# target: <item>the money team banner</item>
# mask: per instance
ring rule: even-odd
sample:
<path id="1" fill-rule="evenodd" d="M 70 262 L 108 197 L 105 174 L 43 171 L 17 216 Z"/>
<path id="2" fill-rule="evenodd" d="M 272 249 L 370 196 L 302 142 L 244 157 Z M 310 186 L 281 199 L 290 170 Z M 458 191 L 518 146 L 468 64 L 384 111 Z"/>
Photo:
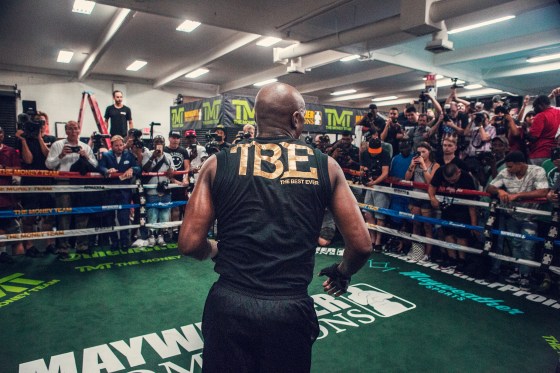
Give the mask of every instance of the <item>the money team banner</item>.
<path id="1" fill-rule="evenodd" d="M 241 128 L 246 124 L 255 124 L 254 97 L 222 95 L 170 107 L 170 115 L 171 129 L 175 130 L 200 129 L 211 129 L 220 124 L 226 127 L 237 127 Z M 354 131 L 355 126 L 367 112 L 367 110 L 333 106 L 328 106 L 310 103 L 306 105 L 306 111 L 304 132 L 338 133 L 345 130 Z"/>

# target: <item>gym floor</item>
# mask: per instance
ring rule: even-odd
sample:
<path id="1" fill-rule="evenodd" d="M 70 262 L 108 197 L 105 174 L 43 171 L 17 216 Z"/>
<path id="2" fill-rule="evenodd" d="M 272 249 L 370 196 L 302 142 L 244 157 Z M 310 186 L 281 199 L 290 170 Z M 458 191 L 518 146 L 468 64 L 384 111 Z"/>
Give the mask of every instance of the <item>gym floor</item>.
<path id="1" fill-rule="evenodd" d="M 16 257 L 14 264 L 0 266 L 0 328 L 3 336 L 0 349 L 0 372 L 200 372 L 202 344 L 200 325 L 204 301 L 211 285 L 217 278 L 211 261 L 201 262 L 180 256 L 174 244 L 164 248 L 156 247 L 148 251 L 130 250 L 126 252 L 100 250 L 91 256 L 72 255 L 67 261 L 57 261 L 54 255 L 41 258 Z M 309 290 L 315 301 L 322 333 L 314 346 L 312 372 L 554 372 L 560 354 L 560 305 L 555 298 L 521 291 L 503 282 L 490 284 L 406 261 L 402 257 L 374 253 L 367 265 L 353 278 L 350 292 L 336 300 L 322 292 L 322 278 L 315 277 Z M 340 248 L 319 249 L 316 258 L 316 271 L 339 260 Z"/>

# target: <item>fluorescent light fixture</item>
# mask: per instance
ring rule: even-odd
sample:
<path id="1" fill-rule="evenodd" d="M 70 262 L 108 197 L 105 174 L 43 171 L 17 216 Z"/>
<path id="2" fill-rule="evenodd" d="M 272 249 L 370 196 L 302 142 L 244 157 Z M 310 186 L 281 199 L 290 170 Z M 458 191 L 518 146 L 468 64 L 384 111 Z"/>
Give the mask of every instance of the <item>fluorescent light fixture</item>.
<path id="1" fill-rule="evenodd" d="M 94 1 L 82 0 L 75 0 L 74 2 L 72 11 L 77 13 L 86 14 L 88 15 L 91 14 L 96 3 Z"/>
<path id="2" fill-rule="evenodd" d="M 191 32 L 195 29 L 201 25 L 201 23 L 199 22 L 194 21 L 190 20 L 186 20 L 176 28 L 176 30 L 184 32 Z"/>
<path id="3" fill-rule="evenodd" d="M 133 71 L 137 71 L 144 67 L 147 63 L 146 61 L 138 60 L 136 60 L 126 68 L 126 70 Z"/>
<path id="4" fill-rule="evenodd" d="M 355 55 L 346 56 L 346 57 L 340 59 L 341 62 L 346 62 L 358 59 L 362 56 L 358 55 L 355 54 Z"/>
<path id="5" fill-rule="evenodd" d="M 542 62 L 555 59 L 560 59 L 560 53 L 556 54 L 554 54 L 543 56 L 529 58 L 528 57 L 527 62 L 532 63 Z"/>
<path id="6" fill-rule="evenodd" d="M 358 92 L 354 89 L 347 89 L 349 90 L 336 91 L 331 93 L 331 95 L 336 96 L 355 93 Z"/>
<path id="7" fill-rule="evenodd" d="M 400 99 L 385 101 L 378 103 L 377 104 L 378 107 L 391 106 L 403 104 L 408 104 L 413 102 L 415 100 L 412 98 L 402 98 L 404 99 Z"/>
<path id="8" fill-rule="evenodd" d="M 383 101 L 394 100 L 398 98 L 398 96 L 383 96 L 385 97 L 380 97 L 372 99 L 373 102 L 378 102 Z"/>
<path id="9" fill-rule="evenodd" d="M 209 70 L 205 68 L 199 68 L 185 75 L 185 78 L 196 78 L 209 72 Z"/>
<path id="10" fill-rule="evenodd" d="M 484 89 L 480 89 L 467 92 L 462 92 L 464 93 L 458 95 L 461 97 L 466 97 L 466 98 L 483 96 L 492 95 L 503 92 L 502 90 L 491 88 L 482 88 Z"/>
<path id="11" fill-rule="evenodd" d="M 254 82 L 254 86 L 258 87 L 266 85 L 270 83 L 273 83 L 278 81 L 278 79 L 274 78 L 272 79 L 270 79 L 263 81 L 255 83 Z"/>
<path id="12" fill-rule="evenodd" d="M 275 44 L 276 44 L 282 40 L 281 38 L 273 37 L 266 37 L 264 38 L 263 38 L 256 43 L 256 45 L 264 47 L 269 47 Z"/>
<path id="13" fill-rule="evenodd" d="M 479 89 L 483 87 L 481 84 L 472 84 L 464 86 L 464 88 L 468 90 Z"/>
<path id="14" fill-rule="evenodd" d="M 74 54 L 74 52 L 68 51 L 60 50 L 57 58 L 57 62 L 62 63 L 69 63 L 71 60 Z"/>
<path id="15" fill-rule="evenodd" d="M 515 18 L 515 15 L 510 15 L 502 17 L 483 22 L 463 27 L 451 30 L 448 31 L 448 34 L 453 34 L 458 33 L 469 30 L 485 26 L 501 22 Z"/>

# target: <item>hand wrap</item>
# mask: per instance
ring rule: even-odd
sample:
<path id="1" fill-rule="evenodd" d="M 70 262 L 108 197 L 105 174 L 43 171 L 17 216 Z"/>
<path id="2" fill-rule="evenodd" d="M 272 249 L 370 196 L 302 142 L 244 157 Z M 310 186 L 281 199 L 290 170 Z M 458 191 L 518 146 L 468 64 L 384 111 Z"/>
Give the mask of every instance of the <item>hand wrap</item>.
<path id="1" fill-rule="evenodd" d="M 347 276 L 342 274 L 338 269 L 339 263 L 336 263 L 328 267 L 323 268 L 319 273 L 319 276 L 327 276 L 331 280 L 329 294 L 333 289 L 333 293 L 339 293 L 341 294 L 346 293 L 351 280 L 351 276 Z"/>

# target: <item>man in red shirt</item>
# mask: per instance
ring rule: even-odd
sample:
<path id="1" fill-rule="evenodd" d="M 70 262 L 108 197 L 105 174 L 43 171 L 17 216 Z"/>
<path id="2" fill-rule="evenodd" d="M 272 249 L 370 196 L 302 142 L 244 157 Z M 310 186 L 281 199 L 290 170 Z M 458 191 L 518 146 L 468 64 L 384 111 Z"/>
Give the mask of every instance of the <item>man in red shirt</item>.
<path id="1" fill-rule="evenodd" d="M 4 144 L 4 131 L 0 126 L 0 169 L 20 169 L 20 160 L 19 155 L 15 149 Z M 14 218 L 0 218 L 0 235 L 7 233 L 16 233 L 18 227 Z M 14 194 L 4 193 L 6 194 L 0 194 L 0 210 L 13 210 L 16 206 L 17 202 Z M 7 254 L 5 244 L 0 244 L 0 263 L 10 263 L 14 260 Z M 0 185 L 5 186 L 12 185 L 13 181 L 12 176 L 0 176 Z"/>
<path id="2" fill-rule="evenodd" d="M 558 130 L 560 126 L 560 110 L 551 106 L 549 97 L 540 94 L 533 102 L 533 107 L 536 114 L 534 118 L 527 137 L 530 142 L 529 149 L 529 158 L 531 164 L 541 166 L 544 161 L 550 157 L 552 148 L 556 147 L 556 138 L 559 135 Z"/>

